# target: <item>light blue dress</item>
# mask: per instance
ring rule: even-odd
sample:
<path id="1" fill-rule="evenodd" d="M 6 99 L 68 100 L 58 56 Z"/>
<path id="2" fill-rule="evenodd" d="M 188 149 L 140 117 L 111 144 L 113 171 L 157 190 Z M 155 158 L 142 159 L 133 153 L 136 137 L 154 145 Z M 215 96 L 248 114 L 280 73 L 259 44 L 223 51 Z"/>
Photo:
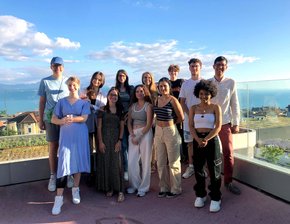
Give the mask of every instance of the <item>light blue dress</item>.
<path id="1" fill-rule="evenodd" d="M 80 123 L 76 122 L 69 125 L 61 125 L 60 128 L 59 151 L 58 167 L 57 172 L 57 179 L 72 174 L 84 172 L 89 173 L 90 171 L 90 149 L 89 144 L 88 131 L 87 126 L 85 122 Z M 66 97 L 58 101 L 54 110 L 54 114 L 60 119 L 68 115 L 78 116 L 90 114 L 90 105 L 88 101 L 80 99 L 71 105 Z"/>

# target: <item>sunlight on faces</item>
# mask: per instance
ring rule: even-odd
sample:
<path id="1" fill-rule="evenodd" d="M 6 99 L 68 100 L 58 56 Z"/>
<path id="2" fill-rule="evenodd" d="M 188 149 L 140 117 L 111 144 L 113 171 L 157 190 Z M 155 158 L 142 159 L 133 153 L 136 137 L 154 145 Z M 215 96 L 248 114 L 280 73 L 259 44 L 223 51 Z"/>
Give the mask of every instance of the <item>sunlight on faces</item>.
<path id="1" fill-rule="evenodd" d="M 194 62 L 196 63 L 192 63 L 189 65 L 189 69 L 192 75 L 196 75 L 200 74 L 201 66 L 198 62 Z"/>
<path id="2" fill-rule="evenodd" d="M 57 73 L 55 74 L 63 72 L 64 68 L 64 66 L 60 64 L 52 64 L 51 67 L 51 71 L 52 69 L 53 73 Z"/>
<path id="3" fill-rule="evenodd" d="M 73 93 L 77 92 L 79 90 L 80 84 L 80 80 L 76 77 L 70 77 L 66 82 L 67 85 L 70 92 Z"/>
<path id="4" fill-rule="evenodd" d="M 224 59 L 223 61 L 219 61 L 214 64 L 213 67 L 215 71 L 216 74 L 222 74 L 226 71 L 227 67 L 227 63 Z"/>
<path id="5" fill-rule="evenodd" d="M 127 78 L 126 74 L 123 73 L 119 73 L 118 76 L 118 81 L 121 83 L 125 83 L 125 82 Z"/>
<path id="6" fill-rule="evenodd" d="M 92 79 L 92 84 L 95 86 L 93 87 L 98 87 L 103 83 L 103 79 L 101 75 L 97 74 L 99 75 L 96 75 L 96 77 Z"/>
<path id="7" fill-rule="evenodd" d="M 108 95 L 108 100 L 111 102 L 116 103 L 118 100 L 118 91 L 116 90 L 111 90 Z"/>
<path id="8" fill-rule="evenodd" d="M 145 93 L 144 88 L 141 86 L 139 86 L 136 90 L 135 94 L 137 99 L 144 99 Z"/>
<path id="9" fill-rule="evenodd" d="M 159 81 L 158 89 L 159 87 L 159 92 L 163 95 L 170 94 L 170 88 L 169 83 L 165 81 L 161 81 L 160 83 Z"/>
<path id="10" fill-rule="evenodd" d="M 177 72 L 179 71 L 174 69 L 170 71 L 169 74 L 171 79 L 176 79 L 178 75 L 179 72 Z"/>
<path id="11" fill-rule="evenodd" d="M 143 83 L 147 86 L 151 86 L 150 85 L 152 82 L 152 78 L 150 74 L 149 73 L 145 73 L 147 74 L 144 74 L 142 79 Z"/>
<path id="12" fill-rule="evenodd" d="M 199 92 L 199 98 L 202 102 L 206 103 L 210 102 L 210 100 L 212 97 L 209 91 L 208 91 L 201 89 Z"/>

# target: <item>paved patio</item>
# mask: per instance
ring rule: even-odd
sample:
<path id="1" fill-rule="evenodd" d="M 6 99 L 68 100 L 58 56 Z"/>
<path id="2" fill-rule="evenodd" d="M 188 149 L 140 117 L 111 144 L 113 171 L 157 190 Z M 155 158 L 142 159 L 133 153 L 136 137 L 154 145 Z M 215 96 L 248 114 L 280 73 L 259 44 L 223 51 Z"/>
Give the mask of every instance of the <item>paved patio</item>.
<path id="1" fill-rule="evenodd" d="M 66 188 L 64 203 L 61 214 L 57 216 L 50 215 L 53 204 L 55 193 L 47 192 L 47 180 L 2 187 L 0 187 L 0 223 L 7 223 L 11 224 L 18 223 L 59 223 L 110 224 L 169 224 L 180 223 L 185 224 L 190 223 L 205 224 L 275 224 L 290 224 L 290 205 L 283 201 L 274 198 L 248 186 L 238 182 L 236 182 L 242 191 L 242 195 L 238 196 L 229 193 L 226 189 L 222 188 L 222 208 L 219 213 L 209 213 L 209 198 L 204 208 L 198 209 L 194 208 L 193 203 L 195 198 L 192 187 L 195 181 L 194 177 L 182 181 L 183 191 L 182 195 L 172 199 L 162 198 L 157 198 L 158 190 L 158 177 L 156 173 L 152 175 L 151 190 L 144 198 L 138 198 L 134 195 L 126 195 L 126 200 L 122 203 L 116 203 L 117 196 L 109 198 L 82 183 L 81 188 L 81 202 L 78 206 L 71 203 L 71 191 Z"/>

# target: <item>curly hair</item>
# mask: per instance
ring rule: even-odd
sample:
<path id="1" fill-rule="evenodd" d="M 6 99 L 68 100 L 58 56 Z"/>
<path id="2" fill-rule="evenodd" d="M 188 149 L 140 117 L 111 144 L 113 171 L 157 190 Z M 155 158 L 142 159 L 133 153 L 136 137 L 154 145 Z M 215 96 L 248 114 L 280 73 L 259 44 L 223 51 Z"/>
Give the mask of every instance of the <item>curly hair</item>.
<path id="1" fill-rule="evenodd" d="M 206 80 L 202 79 L 201 81 L 200 79 L 200 82 L 196 84 L 193 94 L 198 98 L 199 98 L 199 94 L 200 90 L 205 90 L 205 91 L 210 93 L 211 97 L 212 98 L 216 96 L 217 94 L 217 88 L 215 84 L 211 81 L 210 80 Z"/>

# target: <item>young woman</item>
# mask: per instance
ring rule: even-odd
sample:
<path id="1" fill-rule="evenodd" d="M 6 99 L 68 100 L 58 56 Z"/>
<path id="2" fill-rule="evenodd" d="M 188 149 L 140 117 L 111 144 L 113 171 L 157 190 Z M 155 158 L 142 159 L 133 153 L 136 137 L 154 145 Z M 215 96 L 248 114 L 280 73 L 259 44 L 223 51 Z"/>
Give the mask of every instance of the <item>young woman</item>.
<path id="1" fill-rule="evenodd" d="M 124 125 L 123 110 L 121 102 L 120 104 L 119 91 L 114 87 L 109 90 L 107 97 L 107 102 L 106 106 L 101 109 L 104 111 L 99 111 L 98 116 L 98 123 L 97 129 L 99 148 L 98 146 L 97 165 L 97 171 L 96 175 L 97 179 L 97 190 L 104 191 L 108 197 L 112 196 L 114 192 L 118 192 L 118 197 L 117 201 L 120 202 L 124 201 L 124 190 L 123 171 L 121 149 L 121 144 L 123 135 Z"/>
<path id="2" fill-rule="evenodd" d="M 82 172 L 90 173 L 90 153 L 88 137 L 88 130 L 85 123 L 87 118 L 90 113 L 90 106 L 88 101 L 81 100 L 79 97 L 78 92 L 81 83 L 77 77 L 71 77 L 66 81 L 69 91 L 69 96 L 59 100 L 55 107 L 53 116 L 52 117 L 52 123 L 60 126 L 59 155 L 57 173 L 57 182 L 56 180 L 57 193 L 52 211 L 52 215 L 57 215 L 61 212 L 61 208 L 63 204 L 63 194 L 67 176 L 74 174 L 74 185 L 72 189 L 72 200 L 74 204 L 80 204 L 79 184 Z"/>
<path id="3" fill-rule="evenodd" d="M 196 84 L 194 91 L 195 96 L 200 99 L 200 103 L 191 107 L 189 113 L 189 124 L 190 132 L 194 140 L 193 141 L 194 157 L 193 161 L 195 169 L 195 173 L 196 183 L 194 187 L 196 198 L 194 205 L 199 208 L 204 206 L 206 199 L 205 175 L 204 171 L 205 163 L 207 163 L 210 179 L 209 194 L 211 198 L 210 212 L 217 212 L 220 210 L 221 198 L 221 194 L 220 190 L 221 184 L 221 165 L 222 161 L 220 152 L 221 148 L 218 134 L 221 129 L 221 123 L 222 119 L 220 106 L 211 103 L 211 98 L 215 97 L 217 93 L 217 87 L 210 81 L 206 80 L 202 80 Z"/>
<path id="4" fill-rule="evenodd" d="M 162 197 L 173 198 L 182 193 L 181 184 L 181 173 L 180 154 L 180 150 L 181 138 L 179 134 L 175 124 L 183 121 L 184 117 L 183 112 L 181 106 L 176 98 L 170 94 L 171 92 L 171 88 L 169 79 L 164 77 L 159 80 L 158 85 L 159 91 L 161 94 L 153 108 L 154 112 L 156 115 L 155 141 L 157 156 L 157 160 L 158 172 L 160 181 L 159 185 L 160 187 L 160 191 L 157 197 Z"/>
<path id="5" fill-rule="evenodd" d="M 155 83 L 153 74 L 149 72 L 144 72 L 142 75 L 142 82 L 149 90 L 151 96 L 152 102 L 153 105 L 156 101 L 158 96 L 158 92 L 157 87 Z M 156 157 L 156 152 L 154 144 L 152 146 L 151 169 L 152 174 L 153 173 L 156 172 L 157 167 L 156 162 L 157 164 Z M 155 123 L 153 118 L 153 134 L 154 136 L 155 128 Z"/>
<path id="6" fill-rule="evenodd" d="M 150 185 L 151 169 L 150 171 L 152 144 L 153 140 L 152 127 L 153 114 L 151 100 L 149 90 L 143 85 L 138 85 L 134 88 L 134 92 L 128 114 L 128 122 L 127 124 L 130 135 L 129 136 L 128 165 L 129 181 L 130 186 L 127 190 L 128 193 L 134 193 L 137 189 L 137 197 L 143 197 L 149 190 Z M 140 171 L 140 159 L 141 161 L 141 174 Z"/>
<path id="7" fill-rule="evenodd" d="M 153 74 L 149 72 L 144 72 L 142 75 L 142 83 L 147 87 L 149 91 L 151 96 L 152 102 L 153 103 L 155 102 L 158 96 L 158 91 L 155 83 Z"/>
<path id="8" fill-rule="evenodd" d="M 127 182 L 128 180 L 128 138 L 129 134 L 127 126 L 127 113 L 129 109 L 129 106 L 134 87 L 130 85 L 129 84 L 129 79 L 128 75 L 126 71 L 122 69 L 121 69 L 117 71 L 116 78 L 116 83 L 115 85 L 119 92 L 120 100 L 122 104 L 124 112 L 124 122 L 125 122 L 123 138 L 122 143 L 122 150 L 124 165 L 124 178 Z"/>
<path id="9" fill-rule="evenodd" d="M 93 181 L 94 179 L 96 166 L 94 154 L 94 150 L 97 150 L 98 143 L 97 142 L 97 113 L 100 108 L 106 105 L 107 100 L 106 96 L 102 94 L 101 89 L 105 83 L 105 76 L 102 72 L 98 71 L 92 75 L 90 82 L 90 85 L 85 89 L 85 93 L 83 94 L 83 98 L 86 98 L 91 101 L 91 114 L 89 115 L 86 123 L 88 127 L 89 133 L 89 138 L 91 157 L 91 171 L 90 175 L 87 180 L 87 184 L 90 186 L 93 185 Z M 91 95 L 94 95 L 94 99 L 91 100 Z"/>

